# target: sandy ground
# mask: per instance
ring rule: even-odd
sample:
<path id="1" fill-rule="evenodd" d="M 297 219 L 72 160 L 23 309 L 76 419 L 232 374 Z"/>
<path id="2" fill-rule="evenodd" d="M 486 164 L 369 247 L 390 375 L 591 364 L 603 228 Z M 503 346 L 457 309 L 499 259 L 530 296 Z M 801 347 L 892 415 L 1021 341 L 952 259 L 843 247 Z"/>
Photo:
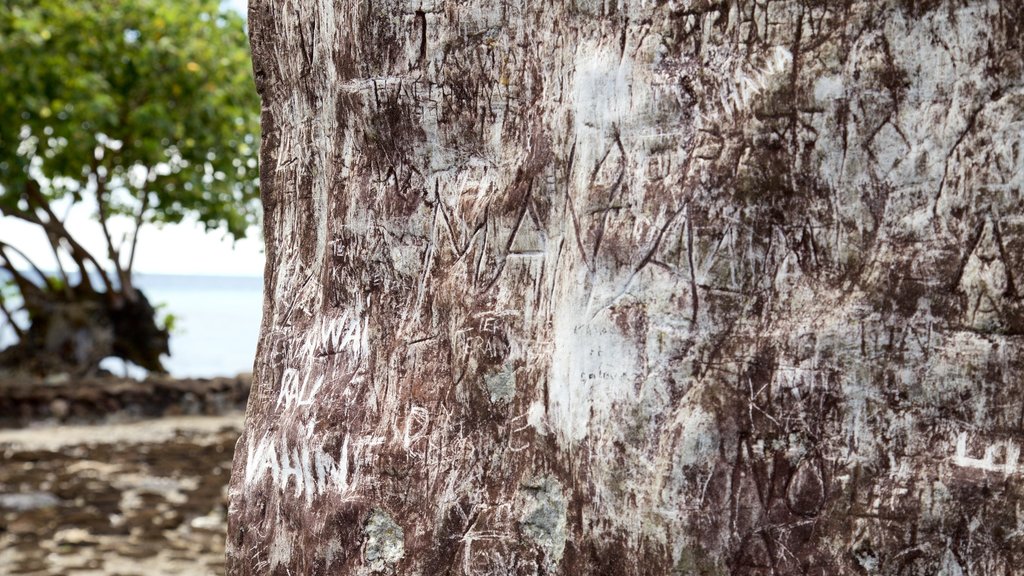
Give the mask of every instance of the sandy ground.
<path id="1" fill-rule="evenodd" d="M 88 426 L 58 426 L 0 430 L 0 453 L 4 459 L 0 472 L 0 575 L 137 575 L 142 576 L 223 574 L 226 487 L 234 445 L 242 426 L 242 414 L 219 416 L 168 417 L 131 423 Z"/>

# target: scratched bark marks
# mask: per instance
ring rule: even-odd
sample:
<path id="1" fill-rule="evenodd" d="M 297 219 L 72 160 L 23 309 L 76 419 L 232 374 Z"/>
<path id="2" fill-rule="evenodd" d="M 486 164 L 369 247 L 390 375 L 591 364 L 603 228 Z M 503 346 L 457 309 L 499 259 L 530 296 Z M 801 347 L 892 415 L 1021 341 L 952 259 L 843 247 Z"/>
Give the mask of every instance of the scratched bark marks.
<path id="1" fill-rule="evenodd" d="M 257 82 L 263 98 L 262 180 L 268 249 L 267 298 L 252 395 L 232 474 L 227 563 L 232 574 L 1011 574 L 1024 563 L 1024 78 L 1024 9 L 1017 1 L 769 2 L 560 2 L 251 0 L 250 25 Z"/>

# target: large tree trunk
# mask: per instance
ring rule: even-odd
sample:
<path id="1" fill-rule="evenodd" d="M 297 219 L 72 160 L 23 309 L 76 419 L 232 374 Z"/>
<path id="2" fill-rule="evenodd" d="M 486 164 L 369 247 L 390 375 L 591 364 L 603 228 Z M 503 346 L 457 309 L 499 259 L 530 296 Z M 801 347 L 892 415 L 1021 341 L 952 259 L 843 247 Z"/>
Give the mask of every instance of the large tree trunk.
<path id="1" fill-rule="evenodd" d="M 1024 213 L 1024 9 L 1019 1 L 555 1 L 251 0 L 250 27 L 258 87 L 263 97 L 262 177 L 267 239 L 266 303 L 246 430 L 237 447 L 230 496 L 228 563 L 231 574 L 1011 574 L 1024 558 Z"/>

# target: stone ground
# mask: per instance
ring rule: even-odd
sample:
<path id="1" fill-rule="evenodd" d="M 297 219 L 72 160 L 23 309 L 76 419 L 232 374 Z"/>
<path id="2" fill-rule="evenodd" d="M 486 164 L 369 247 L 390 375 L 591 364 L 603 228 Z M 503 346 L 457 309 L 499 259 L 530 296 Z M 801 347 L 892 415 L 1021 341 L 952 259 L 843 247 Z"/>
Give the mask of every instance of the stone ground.
<path id="1" fill-rule="evenodd" d="M 117 415 L 104 423 L 73 425 L 39 422 L 22 428 L 0 429 L 0 575 L 138 575 L 143 576 L 224 574 L 226 491 L 234 445 L 241 429 L 243 416 L 237 409 L 216 415 L 183 415 L 131 421 Z"/>

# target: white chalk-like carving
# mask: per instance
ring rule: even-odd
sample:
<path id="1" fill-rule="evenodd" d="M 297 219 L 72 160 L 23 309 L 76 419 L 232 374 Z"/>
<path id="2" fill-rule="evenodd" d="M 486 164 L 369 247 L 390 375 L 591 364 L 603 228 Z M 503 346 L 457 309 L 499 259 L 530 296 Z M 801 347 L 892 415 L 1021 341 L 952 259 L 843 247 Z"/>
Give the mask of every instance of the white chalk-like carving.
<path id="1" fill-rule="evenodd" d="M 311 329 L 306 331 L 299 342 L 304 357 L 322 358 L 329 356 L 340 359 L 340 363 L 323 371 L 312 363 L 299 368 L 288 367 L 282 372 L 276 407 L 285 410 L 312 405 L 326 381 L 334 382 L 343 377 L 353 378 L 363 360 L 369 355 L 368 315 L 366 311 L 370 302 L 365 305 L 358 301 L 354 308 L 343 311 L 340 316 L 322 315 Z"/>
<path id="2" fill-rule="evenodd" d="M 318 355 L 341 353 L 346 351 L 360 358 L 364 357 L 368 350 L 368 317 L 363 314 L 357 314 L 347 309 L 338 318 L 322 318 L 320 322 L 319 340 L 315 349 Z"/>
<path id="3" fill-rule="evenodd" d="M 413 406 L 410 410 L 405 423 L 403 438 L 403 446 L 406 451 L 410 451 L 413 444 L 427 435 L 428 428 L 430 417 L 429 413 L 425 408 L 418 406 Z"/>
<path id="4" fill-rule="evenodd" d="M 790 67 L 793 59 L 792 53 L 784 47 L 776 46 L 766 58 L 763 68 L 752 70 L 737 69 L 727 87 L 719 93 L 718 110 L 710 111 L 712 116 L 716 116 L 718 121 L 729 120 L 750 107 L 755 97 L 768 89 L 772 80 Z M 703 125 L 715 124 L 702 114 L 701 119 Z"/>
<path id="5" fill-rule="evenodd" d="M 313 403 L 317 393 L 325 381 L 325 376 L 322 374 L 314 378 L 311 370 L 300 371 L 292 368 L 286 368 L 283 374 L 277 402 L 278 406 L 289 408 L 307 406 Z"/>
<path id="6" fill-rule="evenodd" d="M 953 461 L 956 466 L 972 468 L 993 472 L 1001 472 L 1008 474 L 1020 472 L 1018 464 L 1020 453 L 1020 447 L 1013 442 L 1008 440 L 991 444 L 987 446 L 981 459 L 967 456 L 967 432 L 961 432 L 958 437 L 955 455 Z"/>
<path id="7" fill-rule="evenodd" d="M 294 445 L 274 436 L 266 435 L 248 446 L 244 483 L 248 487 L 270 475 L 273 486 L 284 492 L 292 485 L 292 495 L 310 502 L 314 496 L 332 491 L 344 498 L 354 497 L 361 463 L 371 456 L 369 449 L 383 443 L 382 439 L 365 437 L 352 440 L 346 435 L 337 456 L 330 454 L 320 445 L 306 442 Z"/>

